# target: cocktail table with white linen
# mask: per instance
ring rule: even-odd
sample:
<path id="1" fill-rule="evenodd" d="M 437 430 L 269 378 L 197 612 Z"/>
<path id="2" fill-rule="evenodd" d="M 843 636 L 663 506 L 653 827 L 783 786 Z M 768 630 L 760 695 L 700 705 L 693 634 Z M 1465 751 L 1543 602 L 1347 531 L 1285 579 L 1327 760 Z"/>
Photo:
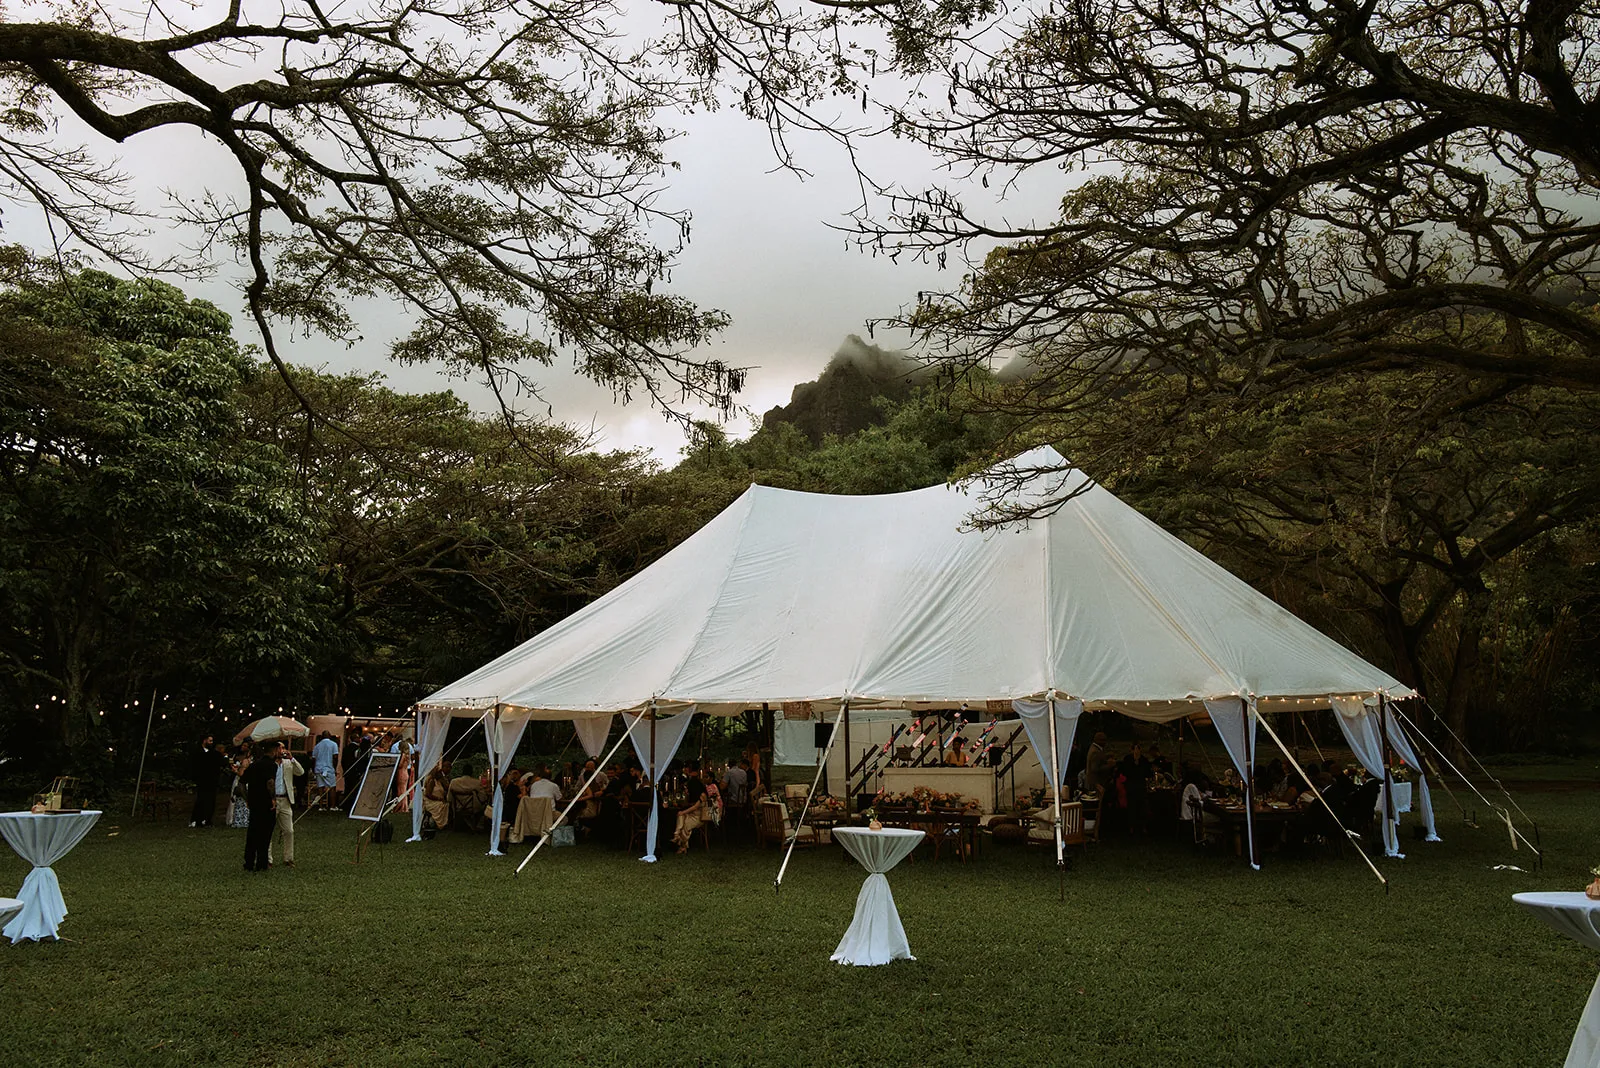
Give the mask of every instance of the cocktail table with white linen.
<path id="1" fill-rule="evenodd" d="M 866 966 L 886 964 L 895 959 L 913 959 L 885 874 L 914 849 L 924 836 L 923 831 L 898 828 L 873 829 L 837 827 L 832 835 L 870 872 L 858 896 L 853 919 L 831 960 L 846 964 Z"/>
<path id="2" fill-rule="evenodd" d="M 1600 900 L 1589 899 L 1583 892 L 1526 892 L 1512 895 L 1515 902 L 1528 908 L 1561 934 L 1574 939 L 1593 949 L 1600 950 Z M 1565 1068 L 1593 1068 L 1600 1063 L 1600 979 L 1597 979 L 1576 1029 L 1564 1064 Z"/>
<path id="3" fill-rule="evenodd" d="M 0 834 L 21 857 L 34 865 L 17 896 L 23 907 L 3 928 L 3 935 L 15 943 L 24 939 L 58 938 L 57 930 L 68 911 L 60 891 L 58 879 L 50 866 L 62 858 L 85 837 L 102 813 L 98 809 L 74 813 L 45 813 L 13 812 L 0 814 Z"/>

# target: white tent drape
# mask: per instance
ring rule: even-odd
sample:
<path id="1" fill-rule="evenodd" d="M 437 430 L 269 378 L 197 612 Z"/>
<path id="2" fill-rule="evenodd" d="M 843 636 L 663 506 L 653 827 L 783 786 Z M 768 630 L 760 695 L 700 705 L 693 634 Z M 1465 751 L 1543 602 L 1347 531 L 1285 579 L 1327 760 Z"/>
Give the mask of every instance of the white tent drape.
<path id="1" fill-rule="evenodd" d="M 576 717 L 573 722 L 579 742 L 589 758 L 597 759 L 603 750 L 615 716 Z"/>
<path id="2" fill-rule="evenodd" d="M 451 713 L 449 709 L 429 710 L 421 719 L 421 736 L 418 740 L 418 761 L 415 778 L 412 787 L 413 793 L 411 813 L 412 817 L 412 833 L 409 842 L 420 841 L 424 808 L 421 802 L 424 780 L 439 762 L 445 747 Z"/>
<path id="3" fill-rule="evenodd" d="M 512 760 L 531 716 L 527 711 L 500 711 L 485 719 L 484 728 L 490 763 L 491 817 L 489 822 L 490 856 L 504 856 L 498 847 L 503 811 L 503 794 L 500 784 L 500 778 Z"/>
<path id="4" fill-rule="evenodd" d="M 1330 697 L 1330 703 L 1336 714 L 1335 718 L 1354 754 L 1365 769 L 1375 777 L 1383 779 L 1385 775 L 1382 740 L 1376 710 L 1369 710 L 1361 697 Z M 1400 856 L 1396 821 L 1389 818 L 1389 804 L 1380 794 L 1382 834 L 1386 856 Z"/>
<path id="5" fill-rule="evenodd" d="M 1236 769 L 1247 784 L 1253 784 L 1253 762 L 1256 745 L 1256 716 L 1253 700 L 1248 707 L 1243 699 L 1236 697 L 1219 699 L 1206 699 L 1204 705 Z M 1247 805 L 1246 812 L 1247 843 L 1252 867 L 1257 869 L 1253 840 L 1253 814 Z M 1246 797 L 1251 796 L 1247 788 Z"/>
<path id="6" fill-rule="evenodd" d="M 1428 782 L 1411 740 L 1397 721 L 1391 706 L 1385 706 L 1389 743 L 1401 758 L 1417 774 L 1417 789 L 1418 797 L 1415 804 L 1419 809 L 1428 842 L 1442 841 L 1438 836 Z"/>
<path id="7" fill-rule="evenodd" d="M 1038 756 L 1041 768 L 1049 764 L 1050 743 L 1047 713 L 1049 701 L 1013 700 L 1012 707 L 1020 717 L 1030 743 Z M 1064 782 L 1076 728 L 1083 710 L 1082 701 L 1057 698 L 1055 705 L 1058 768 L 1055 780 L 1057 784 Z"/>
<path id="8" fill-rule="evenodd" d="M 655 720 L 654 761 L 651 760 L 652 741 L 650 718 L 643 716 L 636 717 L 628 727 L 629 736 L 639 760 L 652 786 L 652 802 L 646 837 L 646 854 L 642 859 L 653 864 L 656 860 L 655 851 L 658 834 L 660 805 L 659 770 L 669 764 L 687 733 L 694 711 L 692 707 L 669 717 L 660 717 Z"/>

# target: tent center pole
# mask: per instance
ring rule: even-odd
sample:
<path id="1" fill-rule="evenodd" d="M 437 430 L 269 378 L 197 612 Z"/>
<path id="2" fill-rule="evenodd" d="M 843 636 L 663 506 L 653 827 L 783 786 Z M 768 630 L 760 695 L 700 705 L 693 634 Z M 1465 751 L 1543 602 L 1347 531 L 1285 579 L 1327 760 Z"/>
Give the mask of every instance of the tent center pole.
<path id="1" fill-rule="evenodd" d="M 842 715 L 844 758 L 843 762 L 844 774 L 844 796 L 845 813 L 848 817 L 852 812 L 853 776 L 851 758 L 850 727 L 849 706 L 847 700 L 842 705 Z"/>

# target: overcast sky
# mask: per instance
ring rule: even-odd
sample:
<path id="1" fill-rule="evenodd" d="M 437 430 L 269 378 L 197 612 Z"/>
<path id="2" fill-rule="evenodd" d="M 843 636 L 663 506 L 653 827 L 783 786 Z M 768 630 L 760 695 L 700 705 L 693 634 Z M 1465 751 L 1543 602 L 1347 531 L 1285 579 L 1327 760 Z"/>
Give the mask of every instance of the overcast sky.
<path id="1" fill-rule="evenodd" d="M 891 313 L 923 290 L 957 285 L 961 271 L 953 259 L 947 272 L 902 258 L 898 265 L 848 247 L 845 234 L 832 229 L 860 199 L 856 180 L 838 146 L 819 138 L 795 141 L 799 163 L 814 174 L 808 181 L 776 168 L 765 128 L 728 109 L 678 119 L 684 134 L 666 150 L 682 169 L 668 173 L 662 207 L 688 209 L 693 215 L 692 240 L 673 271 L 670 289 L 704 306 L 724 310 L 733 324 L 699 354 L 752 369 L 742 400 L 755 416 L 788 400 L 794 384 L 815 378 L 849 333 L 865 334 L 865 319 Z M 601 448 L 646 447 L 667 463 L 674 462 L 683 443 L 682 430 L 641 399 L 622 407 L 607 391 L 579 377 L 568 362 L 560 362 L 536 375 L 555 419 L 597 430 Z M 122 163 L 142 197 L 154 205 L 165 191 L 191 195 L 206 187 L 236 188 L 235 166 L 219 147 L 190 132 L 153 131 L 114 149 L 88 135 L 68 117 L 61 129 Z M 406 325 L 384 302 L 364 302 L 354 308 L 365 341 L 351 349 L 323 338 L 279 335 L 280 350 L 290 362 L 337 371 L 381 371 L 394 387 L 413 391 L 452 389 L 486 411 L 494 403 L 483 387 L 448 378 L 428 366 L 398 366 L 386 360 L 387 345 Z M 920 186 L 935 172 L 926 157 L 905 141 L 885 140 L 866 145 L 865 158 L 876 175 Z M 214 279 L 178 284 L 233 314 L 240 341 L 256 340 L 232 273 L 224 267 Z M 12 209 L 3 216 L 4 237 L 40 248 L 49 247 L 38 221 Z M 180 248 L 181 235 L 158 228 L 149 243 L 156 250 Z M 902 347 L 909 339 L 880 331 L 873 340 L 886 348 Z M 750 418 L 739 414 L 727 428 L 741 438 L 751 430 Z"/>

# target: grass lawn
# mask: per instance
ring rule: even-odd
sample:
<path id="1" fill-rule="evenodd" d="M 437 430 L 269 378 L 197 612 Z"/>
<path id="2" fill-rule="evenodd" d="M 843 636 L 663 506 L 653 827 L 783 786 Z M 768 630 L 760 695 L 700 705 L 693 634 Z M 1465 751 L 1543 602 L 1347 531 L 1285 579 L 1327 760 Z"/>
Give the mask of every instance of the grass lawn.
<path id="1" fill-rule="evenodd" d="M 1407 842 L 1408 858 L 1378 862 L 1393 883 L 1387 896 L 1359 860 L 1271 858 L 1262 872 L 1170 839 L 1093 848 L 1068 877 L 1064 901 L 1044 851 L 992 847 L 976 864 L 905 862 L 889 876 L 917 960 L 879 968 L 842 968 L 827 960 L 848 922 L 864 873 L 832 847 L 795 855 L 781 896 L 773 894 L 777 852 L 721 846 L 651 865 L 592 846 L 543 852 L 515 879 L 516 857 L 485 859 L 482 837 L 448 833 L 432 843 L 390 845 L 353 864 L 353 823 L 318 814 L 301 823 L 296 871 L 242 872 L 242 831 L 202 831 L 110 813 L 57 869 L 70 910 L 60 943 L 0 945 L 0 1064 L 63 1064 L 704 1064 L 1559 1065 L 1600 961 L 1510 902 L 1523 889 L 1580 889 L 1600 857 L 1600 792 L 1568 786 L 1518 796 L 1539 823 L 1549 858 L 1544 872 L 1493 871 L 1492 864 L 1532 865 L 1486 818 L 1480 831 L 1461 826 L 1440 790 L 1442 845 Z M 27 867 L 6 848 L 0 861 L 0 891 L 16 893 Z"/>

